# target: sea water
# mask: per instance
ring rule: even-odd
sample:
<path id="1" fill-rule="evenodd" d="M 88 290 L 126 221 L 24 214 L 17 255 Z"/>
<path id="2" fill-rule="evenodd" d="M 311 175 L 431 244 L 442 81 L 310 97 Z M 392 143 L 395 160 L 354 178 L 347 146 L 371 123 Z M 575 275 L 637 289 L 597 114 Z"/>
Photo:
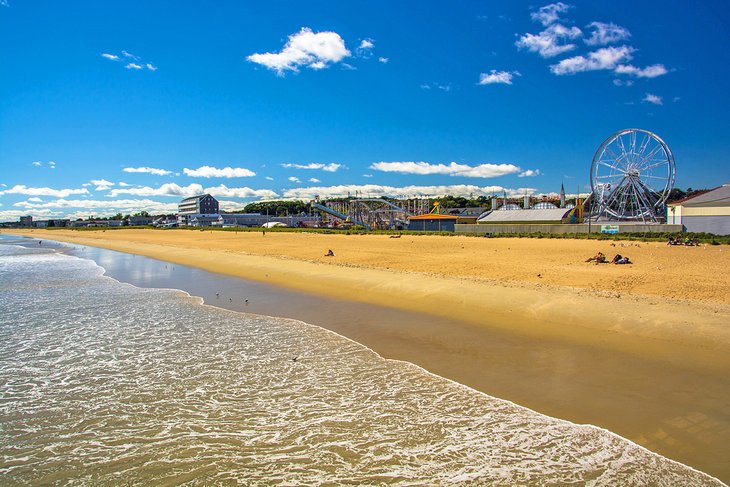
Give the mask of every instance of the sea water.
<path id="1" fill-rule="evenodd" d="M 714 478 L 653 453 L 607 431 L 551 418 L 431 374 L 410 363 L 383 359 L 368 348 L 319 327 L 288 319 L 239 313 L 208 306 L 181 291 L 139 288 L 110 279 L 93 261 L 70 256 L 30 241 L 0 238 L 0 484 L 231 484 L 380 484 L 425 485 L 455 483 L 502 485 L 720 485 Z"/>

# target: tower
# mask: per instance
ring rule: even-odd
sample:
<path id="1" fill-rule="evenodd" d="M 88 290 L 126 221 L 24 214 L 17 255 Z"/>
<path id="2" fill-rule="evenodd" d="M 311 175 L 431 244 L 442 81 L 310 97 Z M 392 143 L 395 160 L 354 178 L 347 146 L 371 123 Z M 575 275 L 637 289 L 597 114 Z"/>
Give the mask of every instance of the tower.
<path id="1" fill-rule="evenodd" d="M 563 183 L 561 183 L 560 198 L 560 208 L 565 208 L 565 203 L 566 197 Z"/>

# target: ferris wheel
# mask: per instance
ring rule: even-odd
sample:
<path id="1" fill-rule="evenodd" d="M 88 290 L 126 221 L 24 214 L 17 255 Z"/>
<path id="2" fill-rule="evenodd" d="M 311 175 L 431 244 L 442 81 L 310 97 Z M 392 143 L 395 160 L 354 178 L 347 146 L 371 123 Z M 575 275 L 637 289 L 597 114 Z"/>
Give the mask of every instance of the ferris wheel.
<path id="1" fill-rule="evenodd" d="M 596 152 L 591 165 L 591 185 L 595 206 L 599 214 L 622 220 L 647 220 L 656 221 L 658 216 L 662 214 L 665 203 L 673 186 L 675 177 L 675 162 L 673 154 L 667 144 L 654 133 L 641 129 L 632 128 L 619 131 L 609 137 L 601 144 Z"/>

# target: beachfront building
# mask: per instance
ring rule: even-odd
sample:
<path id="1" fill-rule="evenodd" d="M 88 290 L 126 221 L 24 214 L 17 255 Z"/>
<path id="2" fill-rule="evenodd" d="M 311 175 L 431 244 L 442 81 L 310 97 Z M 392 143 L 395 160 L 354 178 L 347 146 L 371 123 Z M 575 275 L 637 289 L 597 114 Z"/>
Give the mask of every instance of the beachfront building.
<path id="1" fill-rule="evenodd" d="M 178 205 L 178 224 L 187 226 L 192 218 L 201 217 L 219 217 L 219 204 L 217 200 L 209 194 L 203 194 L 183 199 Z"/>
<path id="2" fill-rule="evenodd" d="M 455 229 L 455 224 L 459 218 L 458 216 L 435 213 L 430 213 L 421 215 L 408 217 L 408 230 L 423 231 L 448 231 L 453 232 Z"/>
<path id="3" fill-rule="evenodd" d="M 562 224 L 572 210 L 564 208 L 546 207 L 546 205 L 539 208 L 523 209 L 517 209 L 505 211 L 498 210 L 489 212 L 478 220 L 478 224 Z"/>
<path id="4" fill-rule="evenodd" d="M 687 232 L 704 232 L 719 235 L 730 235 L 730 184 L 725 184 L 708 192 L 682 200 L 668 204 L 667 209 L 667 224 L 681 224 Z"/>

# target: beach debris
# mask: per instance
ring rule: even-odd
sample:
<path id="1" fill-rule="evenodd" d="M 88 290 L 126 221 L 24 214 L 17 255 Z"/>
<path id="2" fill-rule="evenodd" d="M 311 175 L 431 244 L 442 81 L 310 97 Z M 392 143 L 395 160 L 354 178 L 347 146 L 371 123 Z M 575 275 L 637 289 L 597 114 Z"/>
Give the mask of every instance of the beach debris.
<path id="1" fill-rule="evenodd" d="M 539 278 L 542 278 L 542 275 L 541 274 L 537 274 L 538 279 Z"/>
<path id="2" fill-rule="evenodd" d="M 299 358 L 299 356 L 297 356 L 292 359 L 293 362 L 297 362 Z"/>
<path id="3" fill-rule="evenodd" d="M 217 298 L 221 297 L 220 296 L 218 292 L 215 293 L 216 297 Z"/>
<path id="4" fill-rule="evenodd" d="M 392 235 L 388 237 L 393 239 L 397 238 L 401 238 L 401 235 Z"/>

